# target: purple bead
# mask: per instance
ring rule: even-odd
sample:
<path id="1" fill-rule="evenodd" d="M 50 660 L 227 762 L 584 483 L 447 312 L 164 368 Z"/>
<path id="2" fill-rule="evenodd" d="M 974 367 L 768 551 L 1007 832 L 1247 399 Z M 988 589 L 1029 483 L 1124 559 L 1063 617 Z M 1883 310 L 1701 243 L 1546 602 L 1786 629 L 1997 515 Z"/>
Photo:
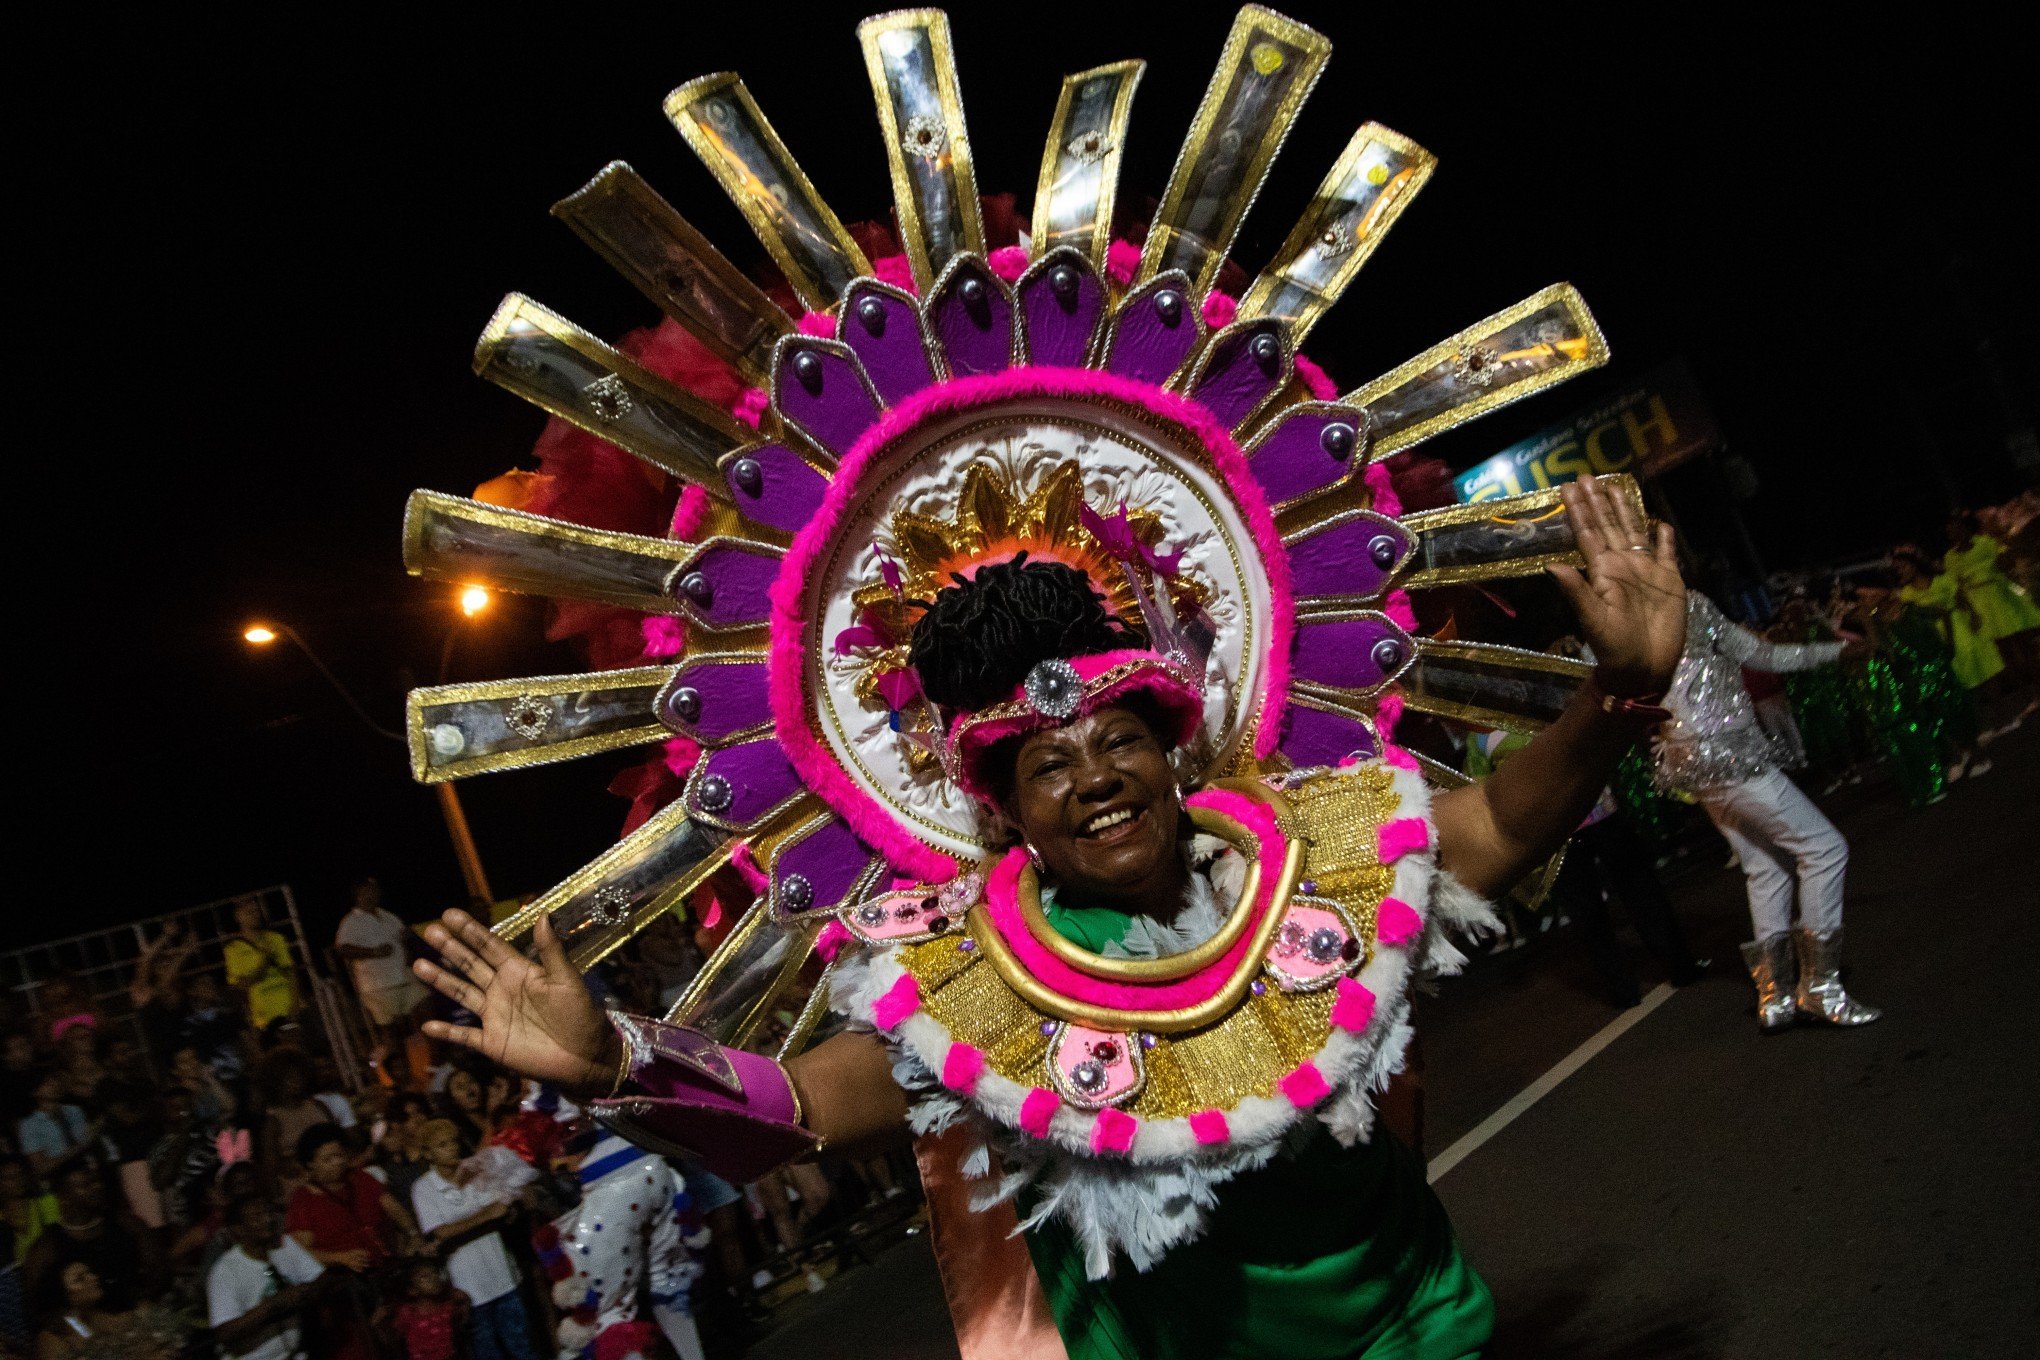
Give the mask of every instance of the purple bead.
<path id="1" fill-rule="evenodd" d="M 1051 1021 L 1044 1021 L 1039 1025 L 1040 1032 L 1045 1036 L 1051 1036 L 1055 1033 L 1056 1027 L 1055 1023 Z"/>
<path id="2" fill-rule="evenodd" d="M 1303 880 L 1299 885 L 1301 892 L 1306 895 L 1316 895 L 1318 888 L 1317 882 L 1314 880 Z"/>
<path id="3" fill-rule="evenodd" d="M 1253 995 L 1260 996 L 1265 994 L 1266 990 L 1266 984 L 1262 981 L 1257 979 L 1250 984 L 1250 990 Z"/>
<path id="4" fill-rule="evenodd" d="M 973 952 L 976 948 L 975 940 L 969 939 L 965 939 L 959 942 L 958 948 L 959 952 Z"/>
<path id="5" fill-rule="evenodd" d="M 1140 1041 L 1144 1049 L 1152 1050 L 1158 1044 L 1158 1037 L 1151 1033 L 1143 1033 L 1140 1037 Z"/>

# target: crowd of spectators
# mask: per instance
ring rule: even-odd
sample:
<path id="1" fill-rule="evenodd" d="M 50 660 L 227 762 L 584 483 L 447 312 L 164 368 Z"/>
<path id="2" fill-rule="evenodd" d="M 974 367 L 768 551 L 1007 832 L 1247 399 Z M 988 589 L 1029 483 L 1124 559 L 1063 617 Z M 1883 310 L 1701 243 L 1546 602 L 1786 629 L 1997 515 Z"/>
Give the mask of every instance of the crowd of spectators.
<path id="1" fill-rule="evenodd" d="M 532 1234 L 577 1205 L 576 1165 L 597 1131 L 569 1101 L 423 1038 L 418 1023 L 440 1002 L 412 979 L 408 960 L 424 947 L 368 879 L 357 887 L 330 954 L 373 1042 L 366 1070 L 345 1081 L 307 1005 L 309 978 L 289 936 L 265 924 L 258 899 L 236 903 L 234 933 L 205 942 L 174 926 L 145 941 L 122 1005 L 94 1005 L 72 978 L 42 979 L 30 1006 L 11 1005 L 0 1051 L 0 1358 L 161 1360 L 218 1356 L 257 1360 L 536 1360 L 557 1355 L 558 1308 Z M 679 1168 L 713 1232 L 696 1294 L 709 1355 L 735 1354 L 765 1314 L 763 1301 L 776 1281 L 788 1292 L 822 1285 L 818 1237 L 861 1203 L 889 1206 L 912 1181 L 884 1163 L 788 1169 L 749 1187 L 730 1187 L 690 1165 Z M 671 1003 L 702 961 L 689 929 L 669 918 L 589 981 L 607 1001 L 653 1011 Z"/>

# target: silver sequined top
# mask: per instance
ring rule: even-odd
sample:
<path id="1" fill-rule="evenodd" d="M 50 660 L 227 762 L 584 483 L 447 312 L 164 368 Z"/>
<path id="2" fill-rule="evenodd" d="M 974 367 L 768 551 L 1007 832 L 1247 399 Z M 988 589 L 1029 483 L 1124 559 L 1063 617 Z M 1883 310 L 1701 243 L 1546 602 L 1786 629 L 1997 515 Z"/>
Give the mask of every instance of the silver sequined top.
<path id="1" fill-rule="evenodd" d="M 1685 648 L 1664 703 L 1673 715 L 1654 738 L 1657 784 L 1668 791 L 1696 794 L 1749 779 L 1786 763 L 1787 753 L 1778 747 L 1758 723 L 1751 698 L 1740 677 L 1740 668 L 1776 672 L 1807 670 L 1835 660 L 1841 654 L 1842 643 L 1773 644 L 1726 618 L 1710 599 L 1696 591 L 1689 593 Z"/>

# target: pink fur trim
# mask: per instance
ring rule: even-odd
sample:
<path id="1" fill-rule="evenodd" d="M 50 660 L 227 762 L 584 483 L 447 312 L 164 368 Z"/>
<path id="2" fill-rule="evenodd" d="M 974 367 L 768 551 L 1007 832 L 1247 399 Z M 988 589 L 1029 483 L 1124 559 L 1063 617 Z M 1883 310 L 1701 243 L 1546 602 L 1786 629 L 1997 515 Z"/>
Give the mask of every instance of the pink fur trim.
<path id="1" fill-rule="evenodd" d="M 1424 850 L 1430 845 L 1429 825 L 1420 817 L 1402 817 L 1385 822 L 1378 829 L 1378 858 L 1382 864 L 1388 864 L 1407 854 Z"/>
<path id="2" fill-rule="evenodd" d="M 1336 986 L 1336 998 L 1330 1014 L 1330 1022 L 1334 1026 L 1352 1033 L 1362 1033 L 1371 1023 L 1378 1000 L 1372 991 L 1352 977 L 1341 977 Z"/>
<path id="3" fill-rule="evenodd" d="M 826 963 L 832 963 L 843 948 L 854 941 L 854 936 L 840 920 L 832 919 L 817 936 L 815 947 L 816 952 L 821 955 Z"/>
<path id="4" fill-rule="evenodd" d="M 925 845 L 842 770 L 810 725 L 804 682 L 805 586 L 830 546 L 851 503 L 865 491 L 861 483 L 882 465 L 898 441 L 931 419 L 1025 398 L 1098 398 L 1125 403 L 1177 426 L 1206 449 L 1220 480 L 1229 487 L 1262 556 L 1271 602 L 1266 674 L 1256 755 L 1267 756 L 1278 743 L 1287 696 L 1294 629 L 1294 603 L 1287 557 L 1273 518 L 1237 444 L 1206 408 L 1176 394 L 1098 370 L 1019 368 L 958 379 L 924 389 L 884 412 L 846 454 L 815 517 L 798 535 L 772 587 L 772 634 L 768 681 L 775 731 L 793 765 L 807 783 L 860 837 L 900 869 L 928 882 L 946 882 L 958 870 L 955 861 Z"/>
<path id="5" fill-rule="evenodd" d="M 763 388 L 749 387 L 741 393 L 731 408 L 733 415 L 742 423 L 755 430 L 760 428 L 763 416 L 769 408 L 770 398 Z"/>
<path id="6" fill-rule="evenodd" d="M 1017 281 L 1028 266 L 1029 260 L 1026 248 L 1015 245 L 996 249 L 990 252 L 987 262 L 993 274 L 1010 283 Z"/>
<path id="7" fill-rule="evenodd" d="M 668 771 L 677 778 L 685 779 L 699 761 L 701 753 L 700 745 L 691 739 L 683 737 L 675 737 L 663 744 L 663 761 Z"/>
<path id="8" fill-rule="evenodd" d="M 1378 733 L 1385 742 L 1391 739 L 1403 713 L 1404 705 L 1402 695 L 1392 692 L 1380 698 L 1376 707 L 1375 722 Z"/>
<path id="9" fill-rule="evenodd" d="M 1370 494 L 1370 508 L 1379 513 L 1392 518 L 1402 514 L 1402 503 L 1393 485 L 1392 478 L 1385 463 L 1372 463 L 1365 470 L 1363 475 L 1364 483 Z"/>
<path id="10" fill-rule="evenodd" d="M 921 1001 L 917 982 L 912 975 L 904 975 L 884 994 L 872 1003 L 871 1012 L 872 1022 L 877 1029 L 890 1030 L 921 1007 Z"/>
<path id="11" fill-rule="evenodd" d="M 1138 268 L 1142 252 L 1140 247 L 1127 240 L 1115 239 L 1109 244 L 1106 265 L 1106 272 L 1109 278 L 1122 287 L 1129 287 Z"/>
<path id="12" fill-rule="evenodd" d="M 1018 1121 L 1021 1130 L 1038 1139 L 1047 1137 L 1054 1117 L 1061 1105 L 1061 1099 L 1057 1092 L 1049 1088 L 1035 1087 L 1028 1092 L 1021 1105 Z"/>
<path id="13" fill-rule="evenodd" d="M 967 1095 L 973 1090 L 986 1064 L 985 1054 L 974 1046 L 960 1042 L 953 1042 L 947 1052 L 941 1075 L 942 1084 L 950 1090 Z"/>
<path id="14" fill-rule="evenodd" d="M 1397 589 L 1389 592 L 1384 603 L 1383 612 L 1392 621 L 1407 631 L 1414 632 L 1419 626 L 1409 593 L 1405 590 Z"/>
<path id="15" fill-rule="evenodd" d="M 693 540 L 706 522 L 711 510 L 711 502 L 705 489 L 698 485 L 688 484 L 681 492 L 670 527 L 670 538 Z"/>
<path id="16" fill-rule="evenodd" d="M 1339 394 L 1337 386 L 1322 367 L 1303 354 L 1299 353 L 1294 356 L 1294 366 L 1296 374 L 1313 400 L 1324 402 L 1335 402 Z"/>
<path id="17" fill-rule="evenodd" d="M 757 861 L 752 846 L 747 842 L 740 842 L 731 853 L 730 862 L 748 889 L 754 893 L 765 893 L 769 888 L 769 878 Z"/>
<path id="18" fill-rule="evenodd" d="M 1331 1086 L 1314 1062 L 1306 1061 L 1295 1068 L 1278 1083 L 1281 1094 L 1300 1109 L 1309 1109 L 1331 1094 Z"/>
<path id="19" fill-rule="evenodd" d="M 1229 1124 L 1224 1113 L 1216 1109 L 1207 1109 L 1192 1113 L 1188 1118 L 1189 1127 L 1196 1141 L 1205 1146 L 1226 1143 L 1230 1138 Z"/>
<path id="20" fill-rule="evenodd" d="M 1250 923 L 1232 949 L 1213 963 L 1185 977 L 1160 983 L 1114 983 L 1084 974 L 1059 958 L 1034 936 L 1019 913 L 1016 884 L 1027 857 L 1022 849 L 1009 850 L 992 868 L 985 892 L 986 914 L 1023 968 L 1045 985 L 1063 995 L 1097 1006 L 1139 1011 L 1174 1009 L 1198 1003 L 1217 993 L 1244 962 L 1258 923 L 1269 909 L 1287 846 L 1268 805 L 1229 790 L 1206 788 L 1186 799 L 1191 806 L 1212 808 L 1240 822 L 1260 839 L 1261 891 L 1251 907 Z"/>
<path id="21" fill-rule="evenodd" d="M 1394 947 L 1406 944 L 1421 932 L 1421 918 L 1409 904 L 1397 898 L 1387 896 L 1380 904 L 1377 910 L 1376 936 L 1382 944 Z"/>
<path id="22" fill-rule="evenodd" d="M 1206 294 L 1201 308 L 1203 320 L 1211 330 L 1217 331 L 1232 323 L 1237 316 L 1238 306 L 1236 299 L 1221 291 L 1214 289 Z"/>
<path id="23" fill-rule="evenodd" d="M 1124 1154 L 1130 1150 L 1138 1127 L 1138 1119 L 1115 1108 L 1106 1108 L 1099 1112 L 1091 1134 L 1091 1146 L 1094 1152 Z"/>
<path id="24" fill-rule="evenodd" d="M 804 312 L 798 322 L 798 329 L 801 334 L 828 339 L 835 339 L 837 329 L 835 319 L 825 313 Z"/>
<path id="25" fill-rule="evenodd" d="M 684 652 L 685 630 L 680 620 L 666 615 L 648 615 L 640 621 L 640 630 L 646 658 L 663 659 L 677 657 Z"/>
<path id="26" fill-rule="evenodd" d="M 1411 753 L 1402 747 L 1391 744 L 1384 744 L 1380 754 L 1383 762 L 1394 768 L 1406 771 L 1414 771 L 1420 768 L 1419 762 Z"/>
<path id="27" fill-rule="evenodd" d="M 905 254 L 883 257 L 872 262 L 872 276 L 881 282 L 894 286 L 912 295 L 917 295 L 917 286 L 912 274 L 910 263 Z"/>

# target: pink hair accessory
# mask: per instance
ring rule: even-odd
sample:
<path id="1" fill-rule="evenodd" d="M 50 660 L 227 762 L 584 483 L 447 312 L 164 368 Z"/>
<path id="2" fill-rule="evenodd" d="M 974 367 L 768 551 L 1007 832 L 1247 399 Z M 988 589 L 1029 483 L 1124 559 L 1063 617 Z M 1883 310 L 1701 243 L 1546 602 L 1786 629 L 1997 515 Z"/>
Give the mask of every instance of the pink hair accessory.
<path id="1" fill-rule="evenodd" d="M 1430 826 L 1420 817 L 1402 817 L 1387 821 L 1378 828 L 1378 859 L 1383 864 L 1388 864 L 1408 854 L 1425 850 L 1430 844 Z"/>
<path id="2" fill-rule="evenodd" d="M 916 979 L 910 974 L 903 976 L 885 993 L 873 1002 L 871 1009 L 872 1022 L 876 1028 L 890 1031 L 921 1007 L 921 1000 Z"/>
<path id="3" fill-rule="evenodd" d="M 1383 696 L 1377 703 L 1375 717 L 1375 725 L 1378 733 L 1385 742 L 1392 738 L 1394 730 L 1399 723 L 1404 707 L 1403 700 L 1400 694 L 1392 692 Z"/>
<path id="4" fill-rule="evenodd" d="M 1417 759 L 1405 748 L 1386 742 L 1381 749 L 1381 759 L 1393 768 L 1408 771 L 1414 771 L 1420 768 Z"/>
<path id="5" fill-rule="evenodd" d="M 991 748 L 1008 738 L 1073 721 L 1139 692 L 1157 701 L 1175 728 L 1165 735 L 1179 746 L 1192 741 L 1202 723 L 1204 708 L 1201 690 L 1184 665 L 1154 652 L 1140 649 L 1123 649 L 1043 663 L 1003 703 L 957 717 L 948 738 L 950 768 L 958 785 L 973 796 L 990 802 L 990 791 L 979 777 L 979 767 Z M 1043 674 L 1069 684 L 1073 692 L 1048 699 L 1036 679 Z"/>
<path id="6" fill-rule="evenodd" d="M 1107 1108 L 1100 1111 L 1093 1126 L 1090 1142 L 1093 1152 L 1124 1154 L 1130 1150 L 1138 1127 L 1138 1119 L 1117 1109 Z"/>
<path id="7" fill-rule="evenodd" d="M 1230 324 L 1237 317 L 1238 305 L 1236 299 L 1221 291 L 1214 289 L 1205 295 L 1201 309 L 1203 319 L 1208 327 L 1214 331 L 1219 330 Z"/>
<path id="8" fill-rule="evenodd" d="M 837 328 L 835 319 L 826 313 L 803 312 L 798 323 L 798 329 L 801 334 L 828 339 L 835 339 Z"/>
<path id="9" fill-rule="evenodd" d="M 961 1042 L 953 1042 L 946 1054 L 941 1075 L 942 1084 L 950 1090 L 968 1095 L 974 1088 L 985 1067 L 985 1054 L 974 1046 Z"/>
<path id="10" fill-rule="evenodd" d="M 1207 1146 L 1226 1143 L 1230 1138 L 1229 1124 L 1223 1112 L 1215 1109 L 1207 1109 L 1192 1113 L 1187 1120 L 1193 1136 L 1199 1144 Z"/>
<path id="11" fill-rule="evenodd" d="M 769 877 L 758 863 L 751 844 L 747 841 L 740 841 L 730 855 L 730 863 L 750 891 L 759 895 L 769 890 Z"/>
<path id="12" fill-rule="evenodd" d="M 662 745 L 662 758 L 667 770 L 677 778 L 685 779 L 700 760 L 701 749 L 698 743 L 689 738 L 676 736 Z"/>
<path id="13" fill-rule="evenodd" d="M 1019 1113 L 1019 1125 L 1023 1131 L 1038 1139 L 1048 1137 L 1054 1116 L 1061 1106 L 1061 1097 L 1052 1089 L 1038 1086 L 1030 1089 L 1023 1101 Z"/>
<path id="14" fill-rule="evenodd" d="M 1352 1033 L 1362 1033 L 1371 1022 L 1376 1008 L 1377 999 L 1372 991 L 1352 977 L 1342 977 L 1336 985 L 1336 997 L 1330 1016 L 1330 1023 L 1334 1026 Z"/>
<path id="15" fill-rule="evenodd" d="M 1420 932 L 1422 925 L 1421 918 L 1409 904 L 1397 898 L 1386 897 L 1377 909 L 1377 938 L 1381 943 L 1393 947 L 1405 945 Z"/>
<path id="16" fill-rule="evenodd" d="M 1331 1094 L 1332 1089 L 1323 1074 L 1313 1062 L 1305 1061 L 1278 1082 L 1280 1091 L 1291 1103 L 1300 1109 L 1309 1109 Z"/>

